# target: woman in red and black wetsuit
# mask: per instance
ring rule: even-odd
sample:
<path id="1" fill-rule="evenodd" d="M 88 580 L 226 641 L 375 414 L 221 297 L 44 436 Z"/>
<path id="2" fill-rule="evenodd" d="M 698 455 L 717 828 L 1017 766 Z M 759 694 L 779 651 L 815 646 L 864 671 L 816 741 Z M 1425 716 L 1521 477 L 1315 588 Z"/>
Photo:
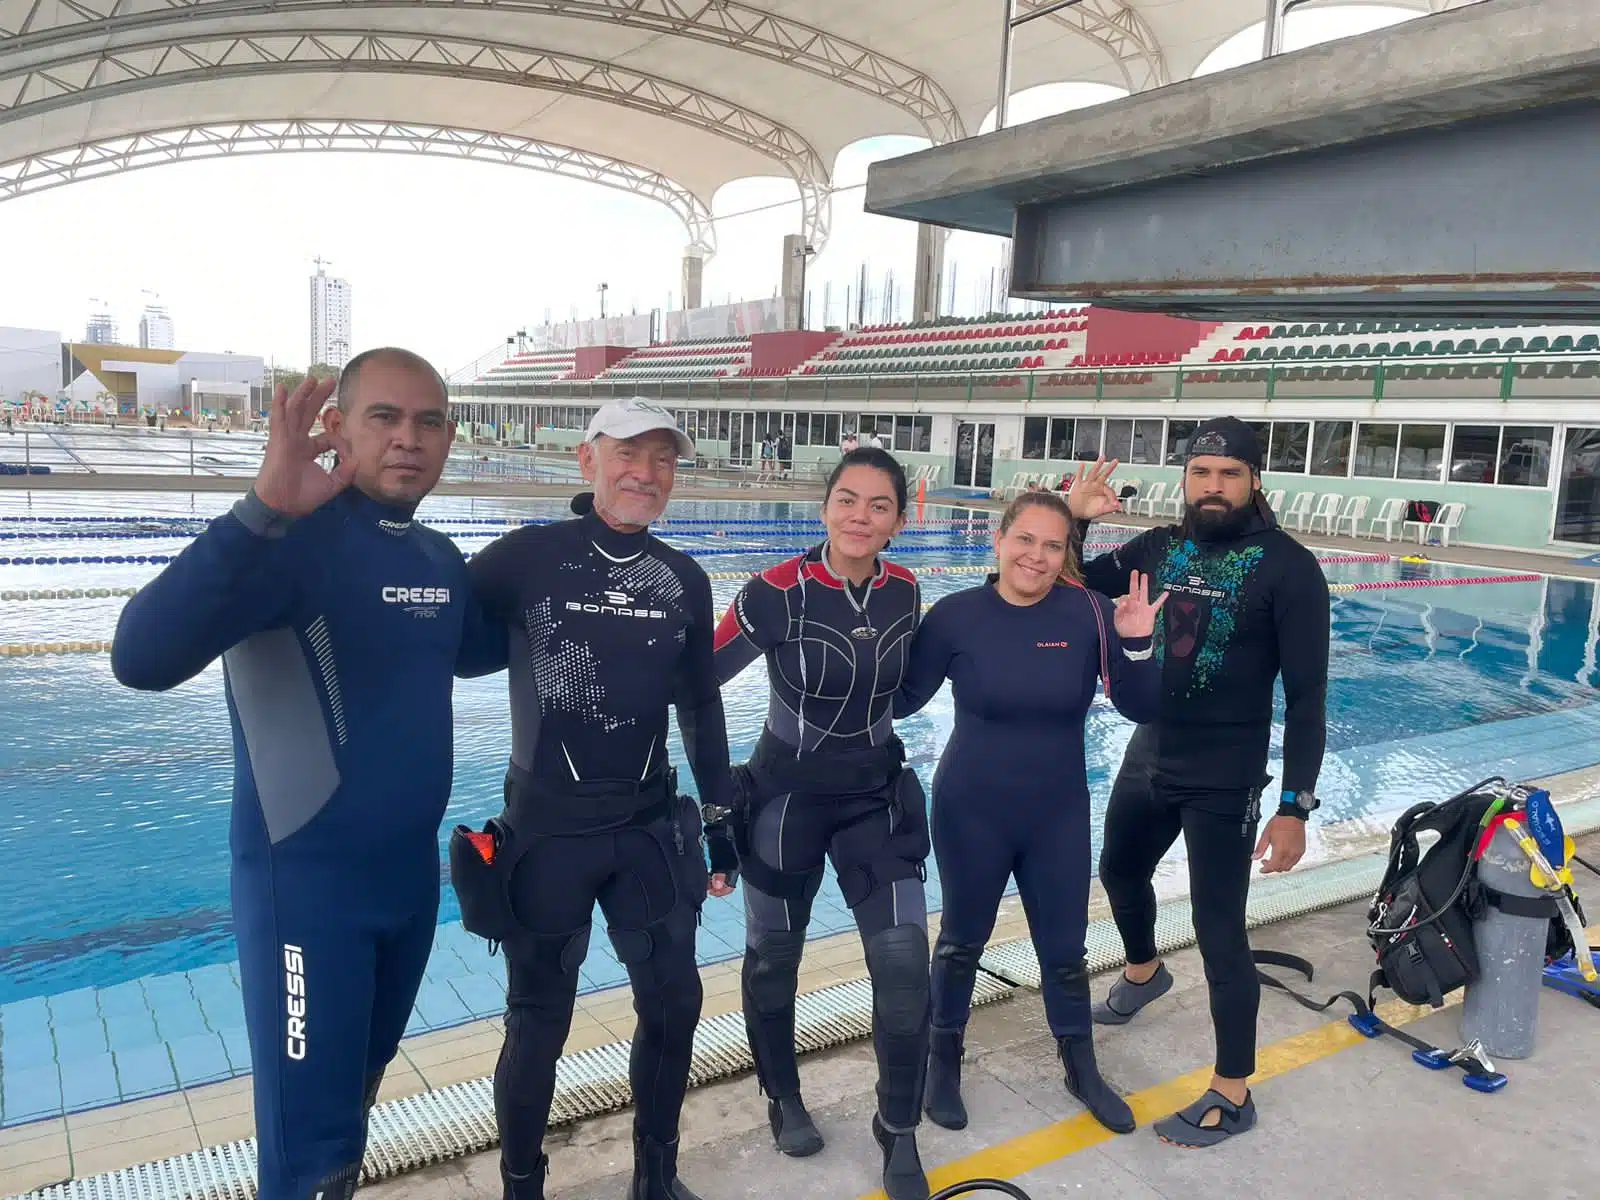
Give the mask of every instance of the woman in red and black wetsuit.
<path id="1" fill-rule="evenodd" d="M 926 1200 L 929 1192 L 915 1142 L 927 1045 L 929 948 L 923 883 L 929 844 L 924 793 L 892 728 L 892 708 L 920 617 L 920 591 L 912 573 L 878 557 L 905 522 L 908 484 L 895 458 L 876 447 L 846 453 L 828 481 L 822 513 L 828 537 L 821 544 L 764 572 L 744 585 L 716 632 L 716 676 L 724 683 L 764 654 L 770 683 L 769 714 L 744 776 L 749 802 L 736 830 L 747 920 L 742 1002 L 760 1086 L 769 1098 L 769 1120 L 778 1149 L 797 1158 L 820 1151 L 823 1141 L 801 1101 L 794 1040 L 797 975 L 812 905 L 829 857 L 860 931 L 874 991 L 874 1038 L 879 1068 L 878 1107 L 872 1126 L 884 1156 L 883 1186 L 891 1200 Z M 712 882 L 734 864 L 728 846 L 712 836 Z"/>

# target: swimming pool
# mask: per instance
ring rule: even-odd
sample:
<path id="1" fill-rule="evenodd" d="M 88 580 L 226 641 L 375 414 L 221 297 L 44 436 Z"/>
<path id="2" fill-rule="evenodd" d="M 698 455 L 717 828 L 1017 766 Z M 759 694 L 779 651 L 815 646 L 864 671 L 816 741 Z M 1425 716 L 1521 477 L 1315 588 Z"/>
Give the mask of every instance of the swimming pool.
<path id="1" fill-rule="evenodd" d="M 0 1125 L 248 1070 L 228 913 L 227 826 L 232 754 L 218 666 L 168 695 L 133 694 L 114 683 L 105 654 L 0 657 Z M 1532 777 L 1600 762 L 1600 709 L 1595 704 L 1600 614 L 1592 584 L 1545 577 L 1536 582 L 1336 593 L 1328 750 L 1317 826 L 1358 821 L 1378 827 L 1401 808 L 1490 774 Z M 170 522 L 214 516 L 232 500 L 218 495 L 0 493 L 0 534 L 0 558 L 175 554 L 188 540 Z M 673 503 L 665 531 L 714 573 L 746 573 L 808 543 L 813 526 L 775 527 L 776 522 L 812 520 L 815 506 L 784 502 Z M 458 682 L 455 790 L 443 830 L 496 812 L 508 743 L 504 677 Z M 500 1012 L 504 965 L 459 928 L 453 893 L 446 888 L 434 956 L 412 1026 L 414 1032 Z M 123 598 L 0 600 L 0 644 L 109 639 Z M 929 506 L 926 526 L 910 529 L 891 552 L 914 569 L 984 565 L 989 514 Z M 134 587 L 159 569 L 149 563 L 0 564 L 0 592 Z M 567 515 L 562 502 L 438 497 L 421 512 L 473 551 L 501 529 L 486 522 Z M 764 666 L 757 662 L 724 692 L 733 754 L 748 753 L 766 711 Z M 1087 736 L 1091 789 L 1101 806 L 1131 727 L 1103 702 L 1091 714 Z M 926 784 L 952 722 L 948 691 L 899 729 Z M 1499 574 L 1473 568 L 1384 561 L 1325 565 L 1335 583 Z M 708 903 L 699 943 L 703 962 L 742 953 L 743 913 L 736 898 Z M 625 978 L 604 938 L 596 938 L 582 976 L 586 990 L 615 986 Z M 830 874 L 816 907 L 813 937 L 853 928 Z M 980 575 L 932 570 L 922 576 L 926 600 L 980 582 Z M 712 587 L 720 610 L 738 589 L 735 579 L 716 579 Z M 85 520 L 158 517 L 138 530 Z M 929 879 L 930 905 L 940 903 L 936 874 Z"/>

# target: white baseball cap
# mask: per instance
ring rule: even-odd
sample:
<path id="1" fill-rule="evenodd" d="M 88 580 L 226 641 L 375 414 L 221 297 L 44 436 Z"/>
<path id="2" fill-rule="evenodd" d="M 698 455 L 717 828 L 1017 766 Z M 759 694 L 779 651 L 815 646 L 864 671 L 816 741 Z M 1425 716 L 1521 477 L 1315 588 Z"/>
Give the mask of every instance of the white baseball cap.
<path id="1" fill-rule="evenodd" d="M 654 430 L 666 430 L 674 435 L 680 456 L 690 458 L 695 456 L 695 444 L 677 425 L 675 418 L 669 410 L 644 397 L 634 396 L 614 399 L 600 408 L 587 427 L 584 441 L 592 441 L 601 434 L 623 440 L 629 439 Z"/>

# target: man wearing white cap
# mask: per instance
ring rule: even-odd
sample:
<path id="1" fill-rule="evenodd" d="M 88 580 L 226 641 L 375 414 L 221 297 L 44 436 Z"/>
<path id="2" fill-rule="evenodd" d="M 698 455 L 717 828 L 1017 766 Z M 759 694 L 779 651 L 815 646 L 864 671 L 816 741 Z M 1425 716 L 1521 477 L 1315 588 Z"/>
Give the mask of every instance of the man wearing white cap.
<path id="1" fill-rule="evenodd" d="M 678 793 L 667 745 L 669 706 L 675 706 L 686 755 L 705 804 L 730 805 L 729 751 L 712 653 L 715 624 L 709 580 L 697 563 L 647 532 L 670 498 L 678 458 L 695 452 L 667 409 L 630 397 L 609 402 L 591 421 L 577 456 L 592 490 L 573 499 L 577 519 L 507 533 L 469 562 L 474 588 L 489 616 L 509 628 L 512 742 L 502 815 L 488 825 L 489 854 L 460 835 L 452 845 L 452 877 L 467 929 L 505 946 L 508 974 L 506 1038 L 494 1081 L 505 1200 L 543 1200 L 548 1159 L 541 1150 L 554 1090 L 556 1064 L 567 1036 L 597 900 L 615 951 L 632 983 L 638 1023 L 632 1047 L 635 1171 L 629 1200 L 697 1200 L 676 1176 L 677 1132 L 703 994 L 695 956 L 695 932 L 709 882 L 700 807 Z"/>

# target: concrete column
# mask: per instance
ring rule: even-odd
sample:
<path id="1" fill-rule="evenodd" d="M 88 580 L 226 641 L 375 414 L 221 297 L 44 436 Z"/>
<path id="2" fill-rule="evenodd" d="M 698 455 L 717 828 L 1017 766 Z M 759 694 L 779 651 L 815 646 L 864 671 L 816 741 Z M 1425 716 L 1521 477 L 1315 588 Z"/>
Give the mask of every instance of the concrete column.
<path id="1" fill-rule="evenodd" d="M 806 240 L 802 235 L 793 234 L 784 236 L 781 276 L 781 293 L 783 304 L 783 330 L 795 330 L 801 328 L 806 261 Z"/>
<path id="2" fill-rule="evenodd" d="M 702 307 L 702 288 L 704 265 L 704 256 L 692 247 L 684 256 L 682 266 L 682 307 L 686 310 Z"/>
<path id="3" fill-rule="evenodd" d="M 932 320 L 940 315 L 940 291 L 944 270 L 944 252 L 949 232 L 946 228 L 920 223 L 918 229 L 912 303 L 912 321 Z"/>

